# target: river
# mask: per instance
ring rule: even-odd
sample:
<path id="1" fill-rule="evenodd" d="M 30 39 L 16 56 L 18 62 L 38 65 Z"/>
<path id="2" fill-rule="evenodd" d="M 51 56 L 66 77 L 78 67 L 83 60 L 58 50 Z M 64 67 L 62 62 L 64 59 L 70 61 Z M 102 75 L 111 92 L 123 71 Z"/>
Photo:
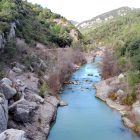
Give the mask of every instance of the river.
<path id="1" fill-rule="evenodd" d="M 71 78 L 71 81 L 76 81 L 79 83 L 76 85 L 72 84 L 65 86 L 63 90 L 63 94 L 61 95 L 61 99 L 67 102 L 69 105 L 65 107 L 62 107 L 58 108 L 58 112 L 56 121 L 52 127 L 48 140 L 140 140 L 140 138 L 130 130 L 124 126 L 122 122 L 121 123 L 121 118 L 119 113 L 109 108 L 106 104 L 95 97 L 95 93 L 96 91 L 93 85 L 101 80 L 100 74 L 100 68 L 98 67 L 99 61 L 100 63 L 100 58 L 97 57 L 94 63 L 87 64 L 83 65 L 80 69 L 73 74 Z M 93 74 L 93 76 L 89 75 L 87 74 Z"/>

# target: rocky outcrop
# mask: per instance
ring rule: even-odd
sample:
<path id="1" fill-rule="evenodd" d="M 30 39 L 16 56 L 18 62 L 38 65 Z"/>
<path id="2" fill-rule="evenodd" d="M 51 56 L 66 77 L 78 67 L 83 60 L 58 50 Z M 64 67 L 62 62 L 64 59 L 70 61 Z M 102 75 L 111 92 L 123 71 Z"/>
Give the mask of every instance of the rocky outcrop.
<path id="1" fill-rule="evenodd" d="M 0 133 L 7 129 L 8 117 L 8 102 L 5 98 L 3 94 L 0 93 Z"/>
<path id="2" fill-rule="evenodd" d="M 14 22 L 12 22 L 10 26 L 10 30 L 9 34 L 8 38 L 9 36 L 9 39 L 14 38 L 16 35 L 16 23 Z"/>
<path id="3" fill-rule="evenodd" d="M 3 50 L 5 46 L 6 41 L 4 37 L 4 36 L 3 32 L 1 35 L 0 33 L 0 50 Z"/>
<path id="4" fill-rule="evenodd" d="M 140 134 L 140 129 L 139 125 L 140 121 L 140 102 L 138 101 L 137 101 L 131 106 L 122 105 L 122 101 L 127 97 L 127 93 L 124 92 L 126 88 L 125 80 L 125 76 L 122 74 L 121 74 L 117 77 L 118 76 L 105 80 L 104 80 L 96 84 L 95 86 L 97 90 L 96 97 L 97 97 L 102 100 L 105 101 L 108 106 L 120 112 L 124 125 Z M 113 97 L 112 99 L 110 98 Z M 112 95 L 114 96 L 111 96 Z"/>
<path id="5" fill-rule="evenodd" d="M 17 123 L 19 120 L 15 119 L 17 120 L 10 119 L 9 122 L 9 127 L 12 128 L 24 130 L 29 138 L 35 140 L 46 140 L 47 137 L 49 133 L 50 129 L 51 122 L 55 120 L 56 115 L 57 107 L 59 103 L 59 100 L 55 97 L 51 96 L 47 96 L 45 99 L 44 103 L 40 104 L 40 103 L 37 104 L 37 108 L 36 109 L 31 107 L 31 111 L 35 110 L 34 111 L 33 114 L 26 118 L 25 116 L 24 117 L 20 115 L 25 115 L 27 115 L 28 116 L 30 107 L 26 108 L 26 102 L 24 105 L 20 106 L 19 107 L 19 112 L 17 115 L 16 113 L 18 112 L 14 112 L 20 120 L 20 122 L 22 119 L 23 125 L 21 123 Z M 24 109 L 22 110 L 20 110 L 20 109 Z M 28 122 L 28 123 L 25 122 L 29 121 Z M 27 121 L 24 120 L 26 119 Z M 13 117 L 15 117 L 14 115 Z M 20 113 L 21 112 L 21 114 Z"/>
<path id="6" fill-rule="evenodd" d="M 24 131 L 20 130 L 13 129 L 9 129 L 0 134 L 0 140 L 28 140 Z"/>
<path id="7" fill-rule="evenodd" d="M 140 121 L 140 101 L 135 102 L 132 106 L 132 113 L 134 114 L 136 123 L 138 123 L 139 125 Z"/>

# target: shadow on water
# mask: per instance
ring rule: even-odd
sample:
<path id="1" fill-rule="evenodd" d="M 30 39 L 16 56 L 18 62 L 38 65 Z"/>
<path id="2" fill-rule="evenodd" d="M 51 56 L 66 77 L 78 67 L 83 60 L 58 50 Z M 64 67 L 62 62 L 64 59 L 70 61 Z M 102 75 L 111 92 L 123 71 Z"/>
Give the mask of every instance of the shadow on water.
<path id="1" fill-rule="evenodd" d="M 73 74 L 71 78 L 71 81 L 77 81 L 78 83 L 77 85 L 71 84 L 64 87 L 63 93 L 61 96 L 62 100 L 66 101 L 69 105 L 65 107 L 60 108 L 59 107 L 56 121 L 51 130 L 48 140 L 140 140 L 140 138 L 136 135 L 130 130 L 125 127 L 122 123 L 121 118 L 118 112 L 115 111 L 110 109 L 106 104 L 95 97 L 95 93 L 96 91 L 93 85 L 101 80 L 100 71 L 98 64 L 101 61 L 100 58 L 96 58 L 95 62 L 90 64 L 86 64 Z"/>

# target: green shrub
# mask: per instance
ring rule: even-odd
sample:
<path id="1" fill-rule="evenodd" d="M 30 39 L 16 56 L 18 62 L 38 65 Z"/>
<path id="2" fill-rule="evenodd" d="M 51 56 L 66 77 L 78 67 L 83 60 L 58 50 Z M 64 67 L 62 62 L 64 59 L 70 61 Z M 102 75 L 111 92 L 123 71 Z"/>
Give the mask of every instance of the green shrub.
<path id="1" fill-rule="evenodd" d="M 46 82 L 43 82 L 40 87 L 40 90 L 39 95 L 44 98 L 48 90 L 48 84 L 47 86 Z"/>
<path id="2" fill-rule="evenodd" d="M 8 40 L 6 45 L 4 49 L 4 52 L 8 58 L 13 58 L 15 56 L 16 52 L 16 45 L 14 37 L 13 39 Z"/>
<path id="3" fill-rule="evenodd" d="M 129 86 L 133 88 L 133 87 L 137 86 L 135 85 L 138 84 L 140 81 L 140 75 L 139 71 L 132 71 L 128 73 L 128 82 Z"/>

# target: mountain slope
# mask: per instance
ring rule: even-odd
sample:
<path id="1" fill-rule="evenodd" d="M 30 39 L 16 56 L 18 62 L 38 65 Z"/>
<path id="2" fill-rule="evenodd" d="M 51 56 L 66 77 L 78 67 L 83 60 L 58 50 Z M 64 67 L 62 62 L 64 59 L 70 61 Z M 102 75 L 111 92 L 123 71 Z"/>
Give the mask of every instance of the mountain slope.
<path id="1" fill-rule="evenodd" d="M 82 39 L 82 36 L 78 30 L 69 22 L 66 19 L 59 15 L 51 12 L 50 10 L 46 8 L 42 8 L 42 7 L 38 5 L 34 5 L 25 1 L 19 0 L 1 0 L 0 3 L 0 48 L 2 48 L 2 46 L 7 40 L 13 36 L 24 38 L 27 43 L 34 44 L 37 42 L 39 42 L 50 46 L 54 44 L 59 47 L 65 47 L 66 45 L 70 46 L 72 41 Z M 74 32 L 75 34 L 72 33 Z"/>
<path id="2" fill-rule="evenodd" d="M 88 20 L 78 24 L 77 27 L 79 29 L 89 28 L 94 26 L 95 27 L 99 25 L 100 24 L 113 19 L 120 16 L 124 16 L 133 10 L 134 10 L 134 9 L 127 7 L 122 7 L 117 9 L 116 9 L 102 14 L 95 17 L 90 20 Z"/>

